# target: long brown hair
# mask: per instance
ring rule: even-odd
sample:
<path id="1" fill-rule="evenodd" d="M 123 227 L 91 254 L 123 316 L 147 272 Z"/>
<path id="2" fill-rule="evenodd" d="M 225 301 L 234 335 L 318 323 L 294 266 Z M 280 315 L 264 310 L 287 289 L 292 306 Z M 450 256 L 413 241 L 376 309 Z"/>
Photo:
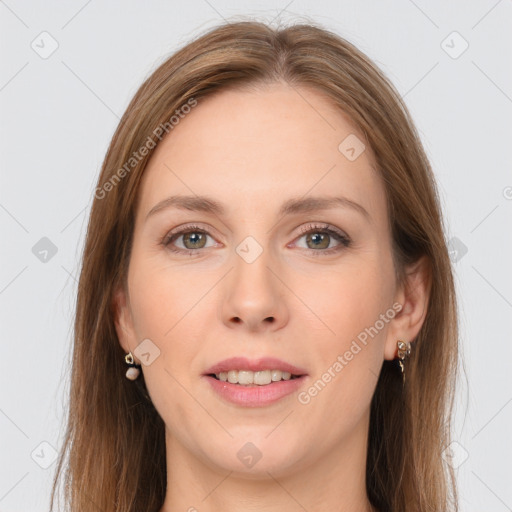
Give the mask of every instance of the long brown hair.
<path id="1" fill-rule="evenodd" d="M 451 421 L 458 356 L 458 333 L 456 299 L 438 194 L 432 171 L 411 117 L 398 92 L 379 69 L 351 43 L 313 23 L 303 23 L 277 29 L 256 21 L 242 21 L 214 27 L 175 53 L 159 66 L 141 86 L 126 110 L 113 137 L 102 167 L 89 220 L 78 287 L 67 429 L 53 485 L 51 500 L 52 511 L 60 475 L 64 473 L 66 509 L 75 512 L 157 512 L 163 504 L 166 488 L 166 470 L 164 424 L 147 395 L 143 375 L 134 383 L 125 378 L 124 354 L 115 331 L 112 306 L 114 290 L 126 284 L 139 181 L 157 143 L 155 134 L 172 135 L 172 116 L 182 108 L 229 87 L 251 87 L 283 81 L 293 87 L 306 86 L 326 95 L 365 135 L 385 184 L 397 281 L 404 283 L 406 267 L 426 255 L 431 269 L 431 285 L 427 315 L 407 364 L 407 381 L 404 389 L 394 361 L 384 361 L 371 406 L 366 477 L 369 501 L 382 512 L 457 511 L 457 494 L 453 469 L 443 462 L 442 452 L 450 443 Z"/>

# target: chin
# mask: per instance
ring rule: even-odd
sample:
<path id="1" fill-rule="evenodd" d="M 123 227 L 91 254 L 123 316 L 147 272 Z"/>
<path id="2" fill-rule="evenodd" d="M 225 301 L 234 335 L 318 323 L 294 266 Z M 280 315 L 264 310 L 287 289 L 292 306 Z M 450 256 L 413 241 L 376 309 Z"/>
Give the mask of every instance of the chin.
<path id="1" fill-rule="evenodd" d="M 226 444 L 218 445 L 216 451 L 202 454 L 207 457 L 209 466 L 215 466 L 217 470 L 228 471 L 241 478 L 252 480 L 269 479 L 269 473 L 273 476 L 289 474 L 297 470 L 298 458 L 298 448 L 292 443 L 279 445 L 264 436 L 268 436 L 268 429 L 258 437 L 254 435 L 237 436 Z"/>

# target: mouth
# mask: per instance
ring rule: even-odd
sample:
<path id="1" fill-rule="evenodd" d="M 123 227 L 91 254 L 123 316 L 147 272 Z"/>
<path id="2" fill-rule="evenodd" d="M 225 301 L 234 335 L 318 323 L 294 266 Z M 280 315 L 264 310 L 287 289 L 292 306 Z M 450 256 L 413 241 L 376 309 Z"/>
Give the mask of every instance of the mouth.
<path id="1" fill-rule="evenodd" d="M 305 370 L 280 359 L 272 357 L 264 357 L 256 360 L 243 357 L 233 357 L 218 363 L 207 369 L 203 376 L 213 390 L 222 400 L 240 407 L 265 407 L 277 402 L 295 393 L 307 383 L 308 375 Z"/>

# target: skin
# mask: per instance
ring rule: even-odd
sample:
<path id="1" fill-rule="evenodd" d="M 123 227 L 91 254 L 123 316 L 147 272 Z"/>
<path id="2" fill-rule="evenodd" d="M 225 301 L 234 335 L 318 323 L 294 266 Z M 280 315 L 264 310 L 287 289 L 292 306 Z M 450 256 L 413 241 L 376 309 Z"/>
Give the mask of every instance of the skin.
<path id="1" fill-rule="evenodd" d="M 155 149 L 141 184 L 127 284 L 115 294 L 116 328 L 123 350 L 132 352 L 148 337 L 161 353 L 142 370 L 152 401 L 166 424 L 167 494 L 161 512 L 182 511 L 359 511 L 372 510 L 365 492 L 365 471 L 370 404 L 384 359 L 397 358 L 396 340 L 414 340 L 424 321 L 428 296 L 428 277 L 424 260 L 409 269 L 408 287 L 399 287 L 395 280 L 385 194 L 369 146 L 354 162 L 347 159 L 337 147 L 350 133 L 365 140 L 346 117 L 317 92 L 280 83 L 253 91 L 229 90 L 202 100 Z M 396 303 L 403 307 L 308 404 L 299 403 L 296 392 L 266 407 L 250 408 L 230 404 L 216 394 L 202 375 L 212 364 L 232 356 L 273 356 L 305 369 L 308 374 L 299 392 L 309 389 L 350 347 L 353 340 Z M 288 198 L 342 195 L 366 208 L 370 219 L 353 209 L 341 207 L 278 217 L 279 206 Z M 152 208 L 169 195 L 209 195 L 227 208 L 224 215 L 167 208 L 145 219 Z M 299 230 L 311 223 L 334 225 L 352 240 L 348 248 L 333 237 L 319 247 Z M 192 223 L 209 232 L 204 243 L 177 235 L 171 246 L 193 254 L 176 254 L 160 243 L 172 229 Z M 254 238 L 264 251 L 250 264 L 236 253 L 236 248 L 248 235 Z M 236 455 L 247 442 L 254 443 L 262 458 L 249 469 Z M 326 247 L 341 249 L 325 255 Z"/>

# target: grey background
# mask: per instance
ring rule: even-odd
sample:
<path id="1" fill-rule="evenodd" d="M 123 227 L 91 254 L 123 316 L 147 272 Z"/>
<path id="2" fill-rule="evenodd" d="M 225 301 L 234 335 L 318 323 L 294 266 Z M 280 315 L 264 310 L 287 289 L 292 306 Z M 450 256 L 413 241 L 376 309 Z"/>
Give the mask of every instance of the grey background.
<path id="1" fill-rule="evenodd" d="M 252 15 L 264 20 L 316 20 L 357 45 L 381 67 L 403 95 L 417 125 L 436 174 L 446 217 L 447 234 L 451 241 L 461 314 L 461 342 L 466 374 L 458 389 L 455 442 L 445 459 L 457 468 L 462 511 L 512 511 L 512 366 L 512 276 L 511 269 L 512 174 L 510 144 L 512 140 L 512 0 L 455 2 L 402 0 L 393 2 L 335 0 L 238 2 L 225 0 L 193 0 L 189 3 L 118 1 L 0 1 L 0 29 L 2 64 L 0 68 L 0 130 L 1 160 L 0 217 L 2 244 L 0 274 L 1 338 L 0 435 L 0 511 L 47 511 L 51 479 L 55 470 L 54 451 L 62 441 L 76 280 L 89 210 L 100 165 L 120 116 L 143 79 L 173 51 L 206 28 L 237 15 Z"/>

